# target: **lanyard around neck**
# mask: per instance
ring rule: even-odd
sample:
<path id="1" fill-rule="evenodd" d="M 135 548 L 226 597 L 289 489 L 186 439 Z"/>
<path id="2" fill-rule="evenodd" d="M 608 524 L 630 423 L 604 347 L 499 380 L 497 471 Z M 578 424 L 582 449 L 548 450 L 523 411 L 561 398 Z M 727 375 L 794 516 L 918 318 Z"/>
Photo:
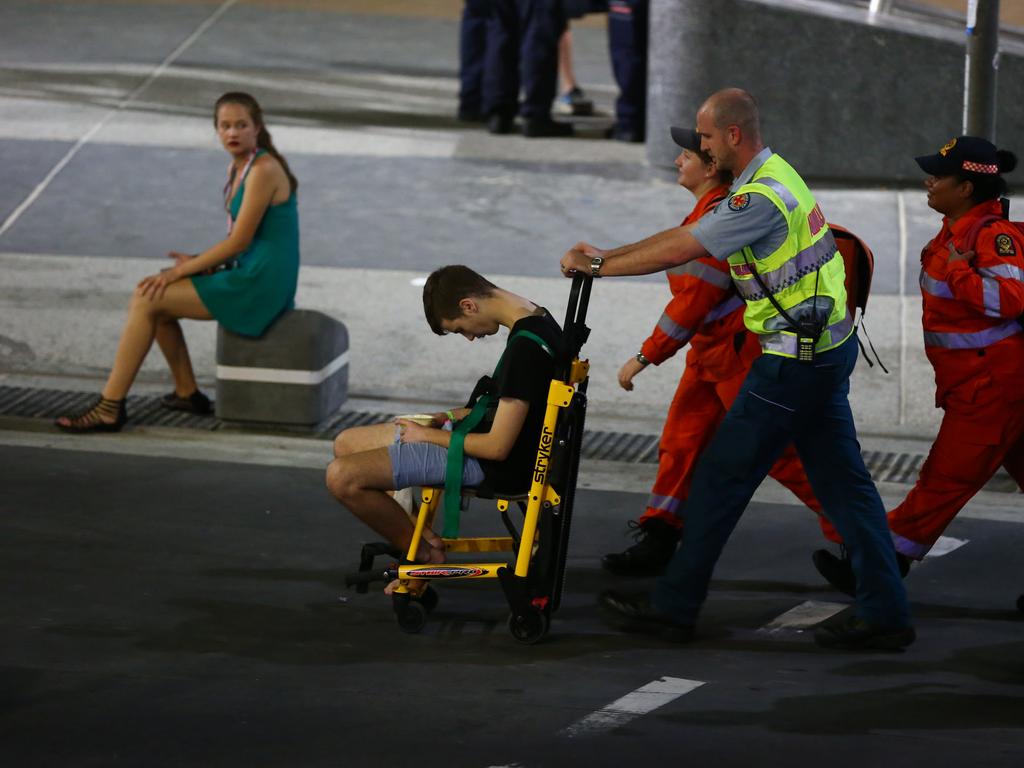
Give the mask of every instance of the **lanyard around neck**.
<path id="1" fill-rule="evenodd" d="M 236 176 L 236 167 L 233 162 L 229 168 L 227 181 L 223 191 L 224 205 L 227 212 L 227 231 L 230 236 L 233 225 L 233 221 L 230 208 L 233 195 L 233 188 L 235 179 L 239 177 L 239 188 L 244 181 L 254 161 L 259 153 L 259 149 L 254 149 L 250 155 L 248 160 L 242 170 L 240 176 Z"/>

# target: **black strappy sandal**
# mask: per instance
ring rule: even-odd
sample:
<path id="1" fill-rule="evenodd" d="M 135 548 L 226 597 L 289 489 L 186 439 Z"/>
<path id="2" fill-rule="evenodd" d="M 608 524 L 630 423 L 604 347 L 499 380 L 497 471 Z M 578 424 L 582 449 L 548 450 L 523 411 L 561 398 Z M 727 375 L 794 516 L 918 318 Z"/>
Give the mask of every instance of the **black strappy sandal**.
<path id="1" fill-rule="evenodd" d="M 205 415 L 212 412 L 212 403 L 208 397 L 197 389 L 197 390 L 187 397 L 182 397 L 178 395 L 173 391 L 161 397 L 160 402 L 161 407 L 171 410 L 183 411 L 200 415 Z"/>
<path id="2" fill-rule="evenodd" d="M 100 396 L 97 402 L 87 410 L 77 415 L 60 417 L 54 423 L 58 428 L 66 432 L 75 433 L 104 432 L 120 432 L 127 419 L 125 399 L 113 400 Z M 114 421 L 106 421 L 110 416 L 114 416 Z M 61 423 L 60 419 L 66 419 L 68 423 Z"/>

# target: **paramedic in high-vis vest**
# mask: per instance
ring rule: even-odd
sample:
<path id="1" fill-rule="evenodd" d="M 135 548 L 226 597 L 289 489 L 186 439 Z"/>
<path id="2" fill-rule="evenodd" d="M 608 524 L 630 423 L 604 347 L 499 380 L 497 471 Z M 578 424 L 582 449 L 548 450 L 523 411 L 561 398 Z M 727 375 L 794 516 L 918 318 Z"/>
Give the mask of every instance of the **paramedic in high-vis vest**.
<path id="1" fill-rule="evenodd" d="M 920 279 L 925 352 L 935 371 L 936 406 L 944 410 L 941 426 L 914 487 L 901 504 L 889 512 L 888 517 L 902 572 L 909 570 L 910 561 L 923 558 L 956 515 L 1002 465 L 1022 489 L 1024 483 L 1024 330 L 1019 319 L 1024 312 L 1024 233 L 1004 217 L 1000 199 L 1008 189 L 1002 175 L 1016 168 L 1016 156 L 980 137 L 962 136 L 952 139 L 935 154 L 915 158 L 926 175 L 927 205 L 943 215 L 942 229 L 922 250 Z M 847 593 L 855 590 L 856 578 L 848 560 L 818 549 L 813 562 L 830 583 Z"/>
<path id="2" fill-rule="evenodd" d="M 630 597 L 607 591 L 600 602 L 624 630 L 652 632 L 680 642 L 689 641 L 717 559 L 754 492 L 788 444 L 793 441 L 826 515 L 844 538 L 858 582 L 855 611 L 817 627 L 815 641 L 829 647 L 899 649 L 913 642 L 915 635 L 881 499 L 863 463 L 848 399 L 849 379 L 859 352 L 847 308 L 843 261 L 820 209 L 797 171 L 762 143 L 757 105 L 745 90 L 727 89 L 713 94 L 699 109 L 696 127 L 704 150 L 735 177 L 730 196 L 711 213 L 692 225 L 666 230 L 640 242 L 605 251 L 580 242 L 561 258 L 562 273 L 589 272 L 597 277 L 654 273 L 709 255 L 728 262 L 735 289 L 746 302 L 745 324 L 760 340 L 763 353 L 752 366 L 738 396 L 698 464 L 684 514 L 686 522 L 679 547 L 650 596 Z"/>

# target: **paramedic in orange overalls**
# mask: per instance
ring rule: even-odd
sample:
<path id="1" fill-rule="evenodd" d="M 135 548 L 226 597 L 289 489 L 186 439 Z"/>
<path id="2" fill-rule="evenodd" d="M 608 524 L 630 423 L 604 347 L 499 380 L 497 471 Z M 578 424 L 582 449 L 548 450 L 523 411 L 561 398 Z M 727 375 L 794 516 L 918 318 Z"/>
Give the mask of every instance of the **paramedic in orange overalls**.
<path id="1" fill-rule="evenodd" d="M 672 296 L 651 336 L 643 343 L 640 351 L 623 365 L 617 377 L 624 390 L 633 390 L 633 378 L 650 364 L 659 365 L 689 343 L 685 369 L 669 409 L 659 445 L 659 469 L 645 512 L 631 525 L 636 531 L 636 543 L 622 552 L 605 555 L 602 566 L 615 574 L 636 576 L 659 575 L 675 551 L 683 523 L 685 504 L 696 463 L 735 398 L 752 362 L 762 353 L 756 337 L 746 331 L 743 319 L 745 303 L 734 291 L 727 264 L 708 256 L 667 271 Z M 729 194 L 730 173 L 720 173 L 711 157 L 700 149 L 700 136 L 694 130 L 671 127 L 672 139 L 683 149 L 674 162 L 679 171 L 678 183 L 696 196 L 699 200 L 682 225 L 690 224 L 705 215 Z M 792 445 L 773 467 L 771 475 L 787 487 L 820 516 L 821 510 Z M 840 540 L 830 526 L 822 528 L 831 539 Z"/>
<path id="2" fill-rule="evenodd" d="M 979 137 L 962 136 L 950 141 L 936 154 L 915 158 L 925 173 L 928 205 L 945 216 L 939 233 L 922 251 L 921 285 L 925 352 L 936 373 L 936 406 L 945 410 L 940 428 L 914 489 L 887 517 L 904 576 L 912 560 L 921 560 L 961 509 L 1002 465 L 1024 490 L 1024 329 L 1018 320 L 1024 312 L 1024 237 L 1018 228 L 1004 218 L 1000 199 L 1008 189 L 1002 175 L 1016 168 L 1016 156 Z M 813 559 L 822 575 L 839 589 L 852 593 L 856 584 L 848 560 L 819 549 Z"/>

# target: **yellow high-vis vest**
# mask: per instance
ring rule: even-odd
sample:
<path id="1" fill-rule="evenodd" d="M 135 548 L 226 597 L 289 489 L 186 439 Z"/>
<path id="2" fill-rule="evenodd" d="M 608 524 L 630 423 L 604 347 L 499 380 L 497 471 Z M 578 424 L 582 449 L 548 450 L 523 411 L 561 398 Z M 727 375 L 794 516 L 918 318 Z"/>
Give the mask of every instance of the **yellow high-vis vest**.
<path id="1" fill-rule="evenodd" d="M 773 253 L 757 259 L 749 245 L 727 258 L 733 281 L 739 294 L 746 302 L 745 326 L 759 337 L 763 352 L 793 358 L 797 357 L 797 332 L 782 329 L 789 327 L 754 277 L 754 268 L 777 303 L 790 315 L 804 315 L 814 303 L 820 311 L 830 308 L 825 328 L 815 347 L 817 353 L 837 347 L 853 333 L 853 319 L 847 311 L 844 262 L 822 212 L 799 174 L 780 155 L 772 154 L 747 183 L 741 186 L 725 203 L 733 207 L 745 204 L 742 196 L 755 193 L 764 195 L 778 208 L 788 224 L 787 238 Z"/>

